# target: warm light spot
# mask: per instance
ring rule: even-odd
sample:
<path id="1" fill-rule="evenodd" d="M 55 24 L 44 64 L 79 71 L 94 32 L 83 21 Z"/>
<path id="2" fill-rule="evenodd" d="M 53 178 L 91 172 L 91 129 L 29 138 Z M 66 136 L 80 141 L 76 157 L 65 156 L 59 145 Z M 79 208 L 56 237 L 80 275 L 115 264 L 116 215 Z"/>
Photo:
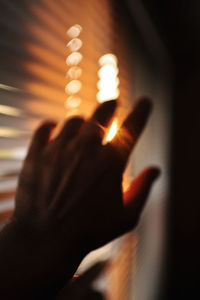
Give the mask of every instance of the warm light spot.
<path id="1" fill-rule="evenodd" d="M 119 71 L 117 67 L 112 65 L 107 64 L 103 66 L 103 68 L 102 66 L 98 72 L 98 76 L 101 78 L 105 77 L 108 78 L 112 78 L 117 76 Z"/>
<path id="2" fill-rule="evenodd" d="M 103 102 L 112 100 L 113 99 L 117 99 L 119 95 L 119 89 L 113 89 L 109 88 L 109 84 L 107 89 L 101 89 L 97 94 L 97 98 L 99 103 L 103 103 Z"/>
<path id="3" fill-rule="evenodd" d="M 81 33 L 82 29 L 81 25 L 77 24 L 74 25 L 67 30 L 67 35 L 71 38 L 76 38 Z"/>
<path id="4" fill-rule="evenodd" d="M 115 136 L 117 132 L 118 128 L 117 122 L 116 120 L 114 121 L 113 122 L 110 128 L 111 129 L 109 129 L 105 139 L 106 142 L 110 142 Z"/>
<path id="5" fill-rule="evenodd" d="M 69 94 L 75 94 L 79 92 L 82 86 L 82 85 L 81 81 L 77 80 L 73 80 L 71 81 L 67 84 L 65 88 L 65 92 Z"/>
<path id="6" fill-rule="evenodd" d="M 82 46 L 82 42 L 81 40 L 77 38 L 73 38 L 67 45 L 68 48 L 72 51 L 78 51 Z"/>
<path id="7" fill-rule="evenodd" d="M 77 66 L 74 66 L 70 68 L 67 72 L 66 76 L 71 79 L 78 79 L 82 74 L 82 70 L 81 68 Z"/>
<path id="8" fill-rule="evenodd" d="M 68 97 L 65 103 L 64 103 L 66 108 L 74 108 L 78 107 L 81 103 L 81 101 L 82 101 L 80 97 L 75 95 L 72 95 Z"/>
<path id="9" fill-rule="evenodd" d="M 119 79 L 117 76 L 119 72 L 119 70 L 117 66 L 117 57 L 113 54 L 109 53 L 104 55 L 99 59 L 99 63 L 101 67 L 98 72 L 98 75 L 100 79 L 97 84 L 99 91 L 97 94 L 97 98 L 98 102 L 102 103 L 102 102 L 118 98 L 119 94 L 119 90 L 118 87 L 119 83 Z"/>
<path id="10" fill-rule="evenodd" d="M 66 62 L 67 65 L 71 66 L 79 64 L 82 59 L 82 54 L 78 52 L 74 52 L 72 53 L 67 57 Z"/>
<path id="11" fill-rule="evenodd" d="M 103 78 L 98 81 L 97 86 L 99 90 L 103 89 L 107 89 L 106 90 L 110 88 L 108 87 L 112 87 L 117 88 L 119 84 L 119 80 L 118 77 L 111 78 L 110 77 L 108 81 L 108 79 L 103 77 Z"/>
<path id="12" fill-rule="evenodd" d="M 109 54 L 106 54 L 100 57 L 99 61 L 99 65 L 102 66 L 106 64 L 109 64 L 117 66 L 117 61 L 118 63 L 117 57 L 113 54 L 111 53 L 107 53 Z"/>

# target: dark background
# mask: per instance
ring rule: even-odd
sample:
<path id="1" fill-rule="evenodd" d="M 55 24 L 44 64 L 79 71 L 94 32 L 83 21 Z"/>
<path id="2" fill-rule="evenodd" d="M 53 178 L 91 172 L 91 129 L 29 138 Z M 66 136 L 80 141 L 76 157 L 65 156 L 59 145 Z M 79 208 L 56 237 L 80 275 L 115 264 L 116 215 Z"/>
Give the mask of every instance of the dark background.
<path id="1" fill-rule="evenodd" d="M 200 231 L 200 198 L 199 194 L 200 146 L 199 140 L 200 126 L 200 27 L 200 3 L 198 0 L 188 1 L 143 0 L 144 4 L 150 15 L 161 37 L 171 56 L 174 72 L 174 78 L 172 98 L 172 142 L 171 165 L 171 184 L 170 199 L 168 207 L 168 246 L 165 263 L 165 272 L 161 294 L 159 299 L 199 299 L 200 293 L 200 245 L 199 241 Z"/>

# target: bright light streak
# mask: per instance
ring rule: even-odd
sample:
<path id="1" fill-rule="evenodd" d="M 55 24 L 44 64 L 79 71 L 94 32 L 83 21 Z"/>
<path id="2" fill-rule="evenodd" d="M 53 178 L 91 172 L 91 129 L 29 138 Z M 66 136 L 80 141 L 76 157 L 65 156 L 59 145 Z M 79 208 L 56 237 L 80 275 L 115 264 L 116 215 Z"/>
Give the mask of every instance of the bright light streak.
<path id="1" fill-rule="evenodd" d="M 81 68 L 77 66 L 74 66 L 70 68 L 67 72 L 66 76 L 71 79 L 78 79 L 82 74 L 82 70 Z"/>
<path id="2" fill-rule="evenodd" d="M 70 96 L 70 94 L 74 94 L 78 93 L 81 89 L 82 85 L 81 81 L 77 80 L 73 80 L 71 81 L 67 84 L 65 88 L 65 92 L 69 94 Z"/>
<path id="3" fill-rule="evenodd" d="M 20 109 L 9 106 L 4 105 L 0 105 L 0 113 L 3 114 L 10 116 L 13 116 L 18 117 L 23 115 L 22 109 L 21 111 Z"/>
<path id="4" fill-rule="evenodd" d="M 0 89 L 7 90 L 5 91 L 19 92 L 20 90 L 20 89 L 10 86 L 0 83 Z"/>
<path id="5" fill-rule="evenodd" d="M 10 138 L 14 137 L 18 138 L 16 137 L 29 137 L 31 134 L 31 132 L 27 131 L 19 130 L 14 128 L 6 127 L 1 127 L 0 125 L 0 137 Z"/>
<path id="6" fill-rule="evenodd" d="M 105 142 L 110 142 L 114 138 L 116 134 L 118 129 L 118 125 L 116 120 L 114 120 L 109 130 L 108 131 L 108 132 L 105 138 Z"/>
<path id="7" fill-rule="evenodd" d="M 66 64 L 70 66 L 78 65 L 82 59 L 82 57 L 83 57 L 81 53 L 77 52 L 74 52 L 72 53 L 68 56 L 66 60 Z"/>
<path id="8" fill-rule="evenodd" d="M 73 38 L 67 45 L 68 48 L 72 51 L 77 51 L 81 48 L 83 43 L 82 42 L 81 40 L 77 38 Z"/>
<path id="9" fill-rule="evenodd" d="M 81 33 L 82 29 L 81 25 L 77 24 L 76 24 L 72 26 L 67 30 L 67 35 L 71 38 L 76 38 Z"/>
<path id="10" fill-rule="evenodd" d="M 68 97 L 65 103 L 65 107 L 68 108 L 76 108 L 80 105 L 82 100 L 79 96 L 73 95 L 72 95 Z"/>

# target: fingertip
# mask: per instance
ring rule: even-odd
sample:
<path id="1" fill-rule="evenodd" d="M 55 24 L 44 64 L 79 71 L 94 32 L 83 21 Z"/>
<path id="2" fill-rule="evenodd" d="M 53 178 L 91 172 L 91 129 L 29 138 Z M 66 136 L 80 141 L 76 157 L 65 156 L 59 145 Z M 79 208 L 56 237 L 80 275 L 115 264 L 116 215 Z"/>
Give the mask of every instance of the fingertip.
<path id="1" fill-rule="evenodd" d="M 148 177 L 149 177 L 153 180 L 157 179 L 160 175 L 161 173 L 161 169 L 159 167 L 155 166 L 149 166 L 149 167 L 144 170 L 144 171 Z"/>
<path id="2" fill-rule="evenodd" d="M 152 111 L 153 107 L 153 102 L 151 98 L 149 96 L 143 95 L 144 96 L 140 96 L 136 101 L 134 105 L 134 107 L 138 107 L 149 112 L 150 113 Z"/>
<path id="3" fill-rule="evenodd" d="M 107 125 L 111 118 L 114 113 L 117 106 L 117 101 L 115 100 L 110 100 L 103 103 L 98 107 L 93 115 L 92 119 L 93 119 L 98 122 L 102 125 L 104 126 Z"/>
<path id="4" fill-rule="evenodd" d="M 44 144 L 49 140 L 50 134 L 55 127 L 57 126 L 57 122 L 52 120 L 47 120 L 43 122 L 42 122 L 37 129 L 34 136 L 34 140 L 35 138 L 39 143 Z"/>

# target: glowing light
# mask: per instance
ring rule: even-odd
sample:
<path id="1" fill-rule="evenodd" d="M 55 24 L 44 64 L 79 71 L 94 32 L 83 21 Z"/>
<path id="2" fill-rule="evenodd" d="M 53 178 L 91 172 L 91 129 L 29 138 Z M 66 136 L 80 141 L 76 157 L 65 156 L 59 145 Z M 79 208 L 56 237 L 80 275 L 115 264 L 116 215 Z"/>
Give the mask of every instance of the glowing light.
<path id="1" fill-rule="evenodd" d="M 107 64 L 100 68 L 99 72 L 98 70 L 98 75 L 100 78 L 105 77 L 109 78 L 110 77 L 116 77 L 118 75 L 119 71 L 117 67 L 112 65 Z"/>
<path id="2" fill-rule="evenodd" d="M 77 66 L 74 66 L 70 68 L 67 72 L 66 76 L 71 79 L 78 79 L 82 74 L 82 70 L 81 68 Z"/>
<path id="3" fill-rule="evenodd" d="M 98 75 L 100 79 L 97 84 L 99 91 L 97 94 L 97 98 L 98 102 L 102 103 L 102 102 L 118 98 L 119 94 L 119 90 L 118 87 L 119 83 L 119 79 L 117 76 L 119 72 L 119 70 L 117 66 L 117 57 L 113 54 L 109 53 L 104 55 L 99 59 L 99 63 L 101 67 L 98 72 Z"/>
<path id="4" fill-rule="evenodd" d="M 78 65 L 82 59 L 82 54 L 78 52 L 74 52 L 72 53 L 68 56 L 66 60 L 66 64 L 70 66 Z"/>
<path id="5" fill-rule="evenodd" d="M 69 94 L 75 94 L 79 92 L 82 86 L 82 83 L 78 80 L 73 80 L 71 81 L 67 84 L 65 88 L 65 92 Z"/>
<path id="6" fill-rule="evenodd" d="M 67 34 L 70 38 L 74 38 L 78 37 L 82 30 L 82 29 L 81 25 L 77 24 L 76 24 L 72 26 L 67 30 Z"/>
<path id="7" fill-rule="evenodd" d="M 109 78 L 109 80 L 106 78 L 108 77 L 104 77 L 98 81 L 97 86 L 99 90 L 102 89 L 109 89 L 110 86 L 117 88 L 119 84 L 119 81 L 118 77 L 113 78 Z"/>
<path id="8" fill-rule="evenodd" d="M 102 66 L 108 64 L 114 65 L 117 66 L 118 61 L 116 56 L 111 53 L 107 53 L 109 54 L 106 54 L 100 57 L 99 61 L 99 65 Z"/>
<path id="9" fill-rule="evenodd" d="M 77 51 L 81 48 L 83 43 L 82 42 L 79 38 L 73 38 L 67 45 L 68 48 L 72 51 Z"/>
<path id="10" fill-rule="evenodd" d="M 65 107 L 68 108 L 76 108 L 80 105 L 82 100 L 79 96 L 73 95 L 72 95 L 68 97 L 65 103 Z"/>
<path id="11" fill-rule="evenodd" d="M 113 122 L 105 138 L 105 142 L 110 142 L 114 138 L 116 134 L 118 129 L 118 125 L 116 120 L 114 121 Z"/>
<path id="12" fill-rule="evenodd" d="M 104 103 L 102 102 L 108 101 L 112 99 L 117 99 L 119 96 L 119 89 L 111 89 L 107 88 L 109 89 L 101 89 L 97 94 L 97 98 L 99 103 Z"/>

